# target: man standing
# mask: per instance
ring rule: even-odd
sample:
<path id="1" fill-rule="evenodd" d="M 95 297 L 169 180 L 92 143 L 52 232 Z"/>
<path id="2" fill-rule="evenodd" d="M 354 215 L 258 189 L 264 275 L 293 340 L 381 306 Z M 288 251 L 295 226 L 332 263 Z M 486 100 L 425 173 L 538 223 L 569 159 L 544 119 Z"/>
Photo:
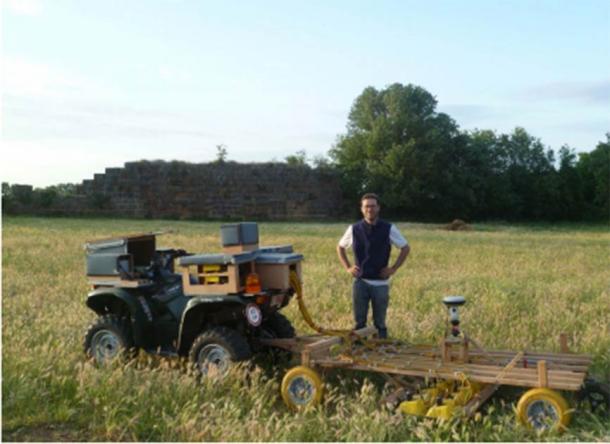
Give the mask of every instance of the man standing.
<path id="1" fill-rule="evenodd" d="M 355 329 L 365 328 L 367 322 L 369 301 L 372 306 L 374 324 L 377 329 L 380 338 L 387 338 L 386 316 L 389 300 L 389 279 L 403 263 L 411 250 L 407 241 L 398 230 L 396 226 L 378 218 L 380 209 L 379 199 L 377 195 L 372 193 L 367 193 L 361 197 L 361 209 L 364 219 L 348 228 L 337 246 L 337 252 L 339 259 L 345 270 L 355 278 L 352 292 Z M 391 244 L 400 249 L 400 253 L 393 266 L 388 267 L 391 249 Z M 351 265 L 346 254 L 346 248 L 353 247 L 355 265 Z"/>

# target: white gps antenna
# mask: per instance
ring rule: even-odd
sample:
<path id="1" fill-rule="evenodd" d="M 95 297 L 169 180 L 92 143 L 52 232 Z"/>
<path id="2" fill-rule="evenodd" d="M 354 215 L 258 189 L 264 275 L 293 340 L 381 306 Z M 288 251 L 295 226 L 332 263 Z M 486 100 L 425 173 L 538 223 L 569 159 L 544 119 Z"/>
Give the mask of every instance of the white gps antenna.
<path id="1" fill-rule="evenodd" d="M 448 320 L 450 324 L 451 335 L 456 338 L 460 335 L 459 323 L 460 324 L 458 307 L 465 304 L 466 300 L 463 296 L 455 295 L 443 297 L 443 303 L 447 306 L 448 310 Z"/>

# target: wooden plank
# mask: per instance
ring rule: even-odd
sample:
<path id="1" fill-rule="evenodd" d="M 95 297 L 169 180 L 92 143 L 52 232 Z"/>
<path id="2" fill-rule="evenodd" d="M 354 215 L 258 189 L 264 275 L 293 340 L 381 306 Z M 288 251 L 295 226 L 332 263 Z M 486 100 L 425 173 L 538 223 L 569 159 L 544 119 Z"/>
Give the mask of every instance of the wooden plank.
<path id="1" fill-rule="evenodd" d="M 280 348 L 292 352 L 300 352 L 303 347 L 303 343 L 293 338 L 275 338 L 271 339 L 259 339 L 258 342 L 264 346 Z"/>
<path id="2" fill-rule="evenodd" d="M 441 360 L 444 362 L 452 360 L 451 359 L 450 346 L 446 341 L 444 337 L 443 339 L 441 339 L 440 347 L 441 351 Z"/>
<path id="3" fill-rule="evenodd" d="M 586 365 L 591 363 L 592 357 L 588 355 L 580 355 L 572 354 L 568 355 L 556 354 L 541 354 L 537 353 L 533 354 L 527 351 L 524 351 L 524 358 L 531 362 L 536 362 L 539 360 L 547 360 L 547 362 L 551 362 L 559 364 L 577 364 Z M 515 352 L 490 352 L 482 353 L 475 350 L 470 350 L 470 357 L 479 359 L 484 358 L 491 360 L 491 361 L 508 359 L 513 356 Z"/>
<path id="4" fill-rule="evenodd" d="M 422 377 L 433 377 L 451 380 L 460 380 L 459 376 L 453 371 L 445 369 L 427 369 L 405 368 L 390 367 L 379 365 L 373 367 L 369 365 L 355 363 L 345 368 L 356 370 L 382 372 L 402 375 Z M 525 387 L 536 387 L 538 382 L 536 377 L 529 379 L 515 379 L 503 378 L 503 385 L 509 385 Z M 559 382 L 548 385 L 549 387 L 562 390 L 575 391 L 579 390 L 582 384 L 582 380 L 575 382 Z M 473 381 L 489 384 L 493 384 L 496 377 L 487 375 L 480 375 L 475 372 L 468 373 L 469 378 Z M 335 367 L 337 361 L 330 359 L 311 360 L 316 365 L 324 367 Z"/>
<path id="5" fill-rule="evenodd" d="M 528 355 L 528 352 L 524 352 L 523 358 L 527 363 L 528 366 L 535 366 L 538 361 L 542 359 L 546 360 L 549 368 L 554 368 L 579 371 L 587 371 L 592 360 L 590 356 L 584 355 L 571 355 L 572 359 L 569 360 L 563 357 L 558 359 L 552 355 L 543 356 L 537 356 Z M 469 350 L 469 361 L 473 362 L 484 363 L 491 365 L 503 366 L 514 354 L 503 353 L 499 355 L 495 355 L 491 353 L 482 354 L 474 350 Z M 441 357 L 442 353 L 431 348 L 422 348 L 413 351 L 421 355 L 427 355 L 431 357 Z M 452 353 L 452 358 L 455 356 Z"/>
<path id="6" fill-rule="evenodd" d="M 529 359 L 535 359 L 539 360 L 542 359 L 551 360 L 559 362 L 592 362 L 592 356 L 585 354 L 557 353 L 547 352 L 549 353 L 529 351 L 524 351 L 524 356 Z M 491 356 L 509 356 L 514 354 L 514 351 L 494 350 L 488 350 L 487 353 Z"/>
<path id="7" fill-rule="evenodd" d="M 380 401 L 380 405 L 385 405 L 389 408 L 392 409 L 396 408 L 398 404 L 400 399 L 405 391 L 406 391 L 404 387 L 398 387 L 392 392 Z"/>
<path id="8" fill-rule="evenodd" d="M 467 362 L 469 357 L 469 340 L 468 338 L 464 338 L 464 340 L 462 344 L 460 355 L 460 360 L 464 362 Z"/>
<path id="9" fill-rule="evenodd" d="M 546 364 L 546 361 L 542 360 L 537 363 L 538 383 L 539 387 L 548 387 L 548 381 L 549 377 Z"/>
<path id="10" fill-rule="evenodd" d="M 592 361 L 592 356 L 584 354 L 572 354 L 531 352 L 527 350 L 523 352 L 525 358 L 529 364 L 534 364 L 543 358 L 551 366 L 579 366 L 586 370 Z M 496 362 L 500 365 L 505 365 L 505 359 L 510 360 L 514 355 L 515 351 L 491 350 L 487 350 L 484 352 L 474 349 L 469 349 L 469 360 L 481 360 L 486 359 L 490 362 Z M 425 354 L 441 358 L 442 354 L 441 348 L 428 345 L 411 345 L 409 351 L 423 355 Z M 459 357 L 457 350 L 450 356 Z"/>
<path id="11" fill-rule="evenodd" d="M 486 402 L 500 386 L 499 384 L 491 384 L 483 388 L 480 392 L 479 392 L 465 405 L 464 410 L 466 417 L 472 417 L 484 402 Z"/>
<path id="12" fill-rule="evenodd" d="M 313 353 L 323 351 L 329 351 L 330 347 L 336 344 L 340 344 L 343 339 L 339 336 L 332 336 L 334 337 L 325 338 L 305 346 L 303 350 L 307 350 L 309 353 Z"/>
<path id="13" fill-rule="evenodd" d="M 327 340 L 332 340 L 329 347 L 336 343 L 338 338 L 340 343 L 341 338 L 337 336 L 328 336 L 317 334 L 312 335 L 305 335 L 292 338 L 278 338 L 260 339 L 259 342 L 264 345 L 281 348 L 295 352 L 299 352 L 306 347 L 316 349 L 320 346 L 314 344 L 320 344 Z M 364 337 L 372 334 L 376 332 L 375 327 L 369 327 L 352 332 L 357 336 Z"/>
<path id="14" fill-rule="evenodd" d="M 459 369 L 472 369 L 497 375 L 499 370 L 501 370 L 508 364 L 504 362 L 500 365 L 489 365 L 478 363 L 469 363 L 453 362 L 443 364 L 440 360 L 429 357 L 416 354 L 401 354 L 391 355 L 378 353 L 374 350 L 365 350 L 359 349 L 352 352 L 353 356 L 363 358 L 372 361 L 382 361 L 391 362 L 396 365 L 412 365 L 413 362 L 425 363 L 425 365 L 434 367 L 443 366 L 459 371 Z M 523 356 L 522 352 L 517 356 L 513 355 L 511 363 L 511 373 L 517 375 L 522 374 L 526 375 L 535 373 L 535 367 L 523 368 L 519 367 L 513 368 Z M 553 373 L 556 377 L 562 377 L 571 378 L 576 376 L 579 377 L 586 372 L 576 372 L 569 370 L 564 370 L 552 369 Z"/>
<path id="15" fill-rule="evenodd" d="M 570 371 L 581 372 L 587 372 L 590 365 L 580 364 L 581 363 L 574 364 L 551 362 L 547 361 L 548 368 L 553 369 Z M 488 359 L 479 357 L 473 357 L 471 354 L 470 362 L 474 364 L 489 365 L 498 365 L 501 361 L 494 361 L 490 362 Z M 519 364 L 523 368 L 534 368 L 539 360 L 532 360 L 524 356 Z"/>
<path id="16" fill-rule="evenodd" d="M 560 349 L 562 353 L 569 353 L 568 341 L 567 334 L 562 332 L 559 339 L 560 341 Z"/>
<path id="17" fill-rule="evenodd" d="M 409 369 L 431 373 L 437 372 L 456 373 L 466 373 L 469 377 L 479 379 L 484 378 L 486 382 L 497 383 L 498 371 L 503 370 L 495 366 L 478 365 L 459 363 L 443 363 L 438 360 L 417 356 L 391 358 L 378 356 L 371 352 L 364 357 L 355 356 L 355 364 L 368 366 L 372 371 L 376 371 L 380 367 L 388 367 L 400 370 Z M 538 376 L 535 368 L 521 369 L 510 368 L 502 377 L 502 382 L 507 384 L 519 380 L 526 383 L 526 385 L 534 387 L 538 385 Z M 581 384 L 586 374 L 565 371 L 551 370 L 549 374 L 550 383 L 554 386 L 569 386 Z"/>
<path id="18" fill-rule="evenodd" d="M 371 326 L 360 329 L 352 331 L 353 334 L 362 338 L 376 334 L 377 332 L 376 328 L 372 326 Z"/>
<path id="19" fill-rule="evenodd" d="M 390 364 L 402 367 L 411 366 L 418 366 L 428 368 L 442 368 L 452 369 L 452 371 L 475 371 L 480 374 L 492 375 L 498 375 L 498 371 L 502 370 L 504 367 L 488 365 L 455 362 L 449 363 L 443 363 L 439 360 L 418 355 L 387 356 L 378 354 L 374 351 L 366 353 L 354 353 L 354 357 L 371 361 L 383 361 Z M 585 372 L 577 372 L 562 370 L 551 370 L 554 379 L 572 381 L 579 380 L 584 377 Z M 508 374 L 512 377 L 523 377 L 532 378 L 537 375 L 535 368 L 512 368 L 512 365 Z M 509 363 L 513 365 L 518 362 L 521 357 L 521 352 Z"/>
<path id="20" fill-rule="evenodd" d="M 326 350 L 330 351 L 330 347 L 336 344 L 340 344 L 343 340 L 343 336 L 327 336 L 313 343 L 306 345 L 305 347 L 311 354 Z M 372 334 L 376 332 L 376 329 L 373 327 L 365 327 L 365 328 L 357 330 L 352 331 L 351 334 L 360 337 L 365 337 Z"/>
<path id="21" fill-rule="evenodd" d="M 523 355 L 523 352 L 518 352 L 515 356 L 500 372 L 496 377 L 496 382 L 501 382 L 502 380 L 503 375 L 512 370 L 513 367 L 515 366 L 519 359 L 521 359 Z"/>
<path id="22" fill-rule="evenodd" d="M 334 344 L 339 344 L 343 341 L 343 337 L 339 336 L 330 336 L 314 335 L 288 339 L 263 339 L 259 342 L 263 344 L 283 348 L 295 352 L 301 352 L 301 365 L 309 366 L 314 355 L 318 359 L 329 356 L 330 349 Z M 352 334 L 361 337 L 365 337 L 372 334 L 377 330 L 373 327 L 367 327 L 362 329 L 353 331 Z M 346 366 L 346 360 L 338 360 L 336 366 Z"/>
<path id="23" fill-rule="evenodd" d="M 478 343 L 475 339 L 468 336 L 469 335 L 464 334 L 464 337 L 468 339 L 473 345 L 478 352 L 484 355 L 488 355 L 488 354 L 487 350 Z"/>
<path id="24" fill-rule="evenodd" d="M 311 364 L 311 355 L 309 350 L 307 349 L 303 349 L 301 353 L 301 364 L 304 366 L 309 367 L 313 366 Z"/>
<path id="25" fill-rule="evenodd" d="M 589 364 L 592 360 L 591 356 L 587 354 L 561 353 L 549 352 L 539 352 L 525 350 L 523 356 L 529 360 L 539 360 L 543 359 L 554 362 L 577 363 Z M 496 359 L 509 358 L 514 356 L 515 351 L 501 350 L 486 350 L 482 351 L 471 348 L 470 353 L 471 357 L 482 356 L 486 356 L 492 359 Z M 422 345 L 417 348 L 423 353 L 434 353 L 439 356 L 441 354 L 440 349 L 430 345 Z"/>

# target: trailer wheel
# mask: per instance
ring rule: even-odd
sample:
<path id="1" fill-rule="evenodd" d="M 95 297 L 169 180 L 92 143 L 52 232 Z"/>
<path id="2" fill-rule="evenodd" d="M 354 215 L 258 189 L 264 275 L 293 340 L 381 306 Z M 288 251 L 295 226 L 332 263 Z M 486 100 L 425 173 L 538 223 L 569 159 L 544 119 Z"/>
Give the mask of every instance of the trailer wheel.
<path id="1" fill-rule="evenodd" d="M 317 372 L 310 368 L 303 366 L 297 366 L 288 371 L 282 380 L 281 391 L 282 398 L 288 407 L 294 410 L 298 410 L 319 404 L 322 398 L 323 392 L 323 387 L 321 379 Z"/>
<path id="2" fill-rule="evenodd" d="M 545 388 L 537 388 L 527 391 L 520 399 L 517 406 L 517 416 L 521 423 L 537 431 L 544 431 L 554 429 L 564 430 L 569 423 L 571 418 L 567 401 L 558 392 Z"/>

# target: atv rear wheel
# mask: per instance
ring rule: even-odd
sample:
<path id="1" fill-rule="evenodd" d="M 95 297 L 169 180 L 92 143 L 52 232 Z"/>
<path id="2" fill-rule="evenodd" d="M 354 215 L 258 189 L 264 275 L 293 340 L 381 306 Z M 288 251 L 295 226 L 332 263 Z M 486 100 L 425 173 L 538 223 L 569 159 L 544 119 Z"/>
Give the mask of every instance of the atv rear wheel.
<path id="1" fill-rule="evenodd" d="M 262 331 L 261 338 L 266 339 L 285 339 L 294 338 L 296 334 L 295 330 L 290 321 L 282 314 L 278 312 L 272 314 L 262 323 L 261 328 Z M 268 346 L 263 346 L 261 349 L 270 357 L 274 364 L 284 364 L 290 361 L 292 354 L 291 352 L 278 347 Z"/>
<path id="2" fill-rule="evenodd" d="M 134 346 L 131 330 L 128 319 L 119 317 L 115 315 L 106 315 L 98 318 L 88 329 L 85 335 L 84 344 L 85 353 L 91 358 L 93 358 L 96 364 L 101 366 L 109 364 L 121 358 L 133 356 Z"/>
<path id="3" fill-rule="evenodd" d="M 245 338 L 235 330 L 225 327 L 216 327 L 206 331 L 197 337 L 193 343 L 189 355 L 190 359 L 203 377 L 224 377 L 228 372 L 232 363 L 249 359 L 252 355 L 250 347 Z"/>
<path id="4" fill-rule="evenodd" d="M 271 337 L 276 338 L 292 338 L 296 336 L 295 330 L 290 321 L 282 314 L 278 312 L 272 314 L 263 322 L 262 327 Z"/>

